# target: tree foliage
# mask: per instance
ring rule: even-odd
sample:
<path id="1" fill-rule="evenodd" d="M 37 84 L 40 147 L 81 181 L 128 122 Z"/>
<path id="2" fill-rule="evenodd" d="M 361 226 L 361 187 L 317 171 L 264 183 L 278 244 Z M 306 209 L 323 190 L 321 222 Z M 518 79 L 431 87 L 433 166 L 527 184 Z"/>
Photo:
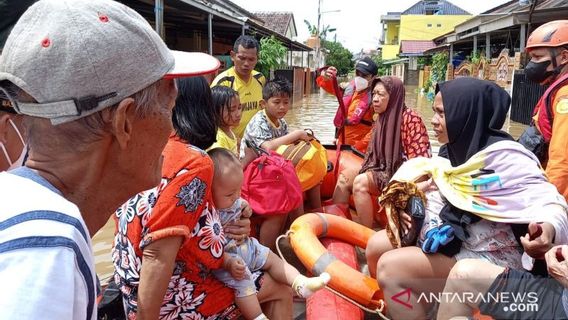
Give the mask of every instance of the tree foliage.
<path id="1" fill-rule="evenodd" d="M 336 31 L 336 28 L 332 28 L 330 25 L 326 25 L 321 28 L 321 29 L 319 33 L 319 37 L 322 41 L 327 39 L 327 35 L 328 33 Z M 313 24 L 312 24 L 307 20 L 303 20 L 306 25 L 309 31 L 311 36 L 318 36 L 318 32 L 317 25 Z"/>
<path id="2" fill-rule="evenodd" d="M 304 19 L 304 23 L 306 24 L 311 36 L 316 36 L 318 32 L 317 31 L 317 26 L 313 24 L 311 24 L 308 20 Z"/>
<path id="3" fill-rule="evenodd" d="M 389 67 L 390 66 L 385 65 L 383 60 L 380 54 L 374 54 L 376 55 L 372 55 L 371 58 L 377 65 L 378 69 L 378 75 L 381 76 L 386 75 L 388 71 Z"/>
<path id="4" fill-rule="evenodd" d="M 431 60 L 432 64 L 431 68 L 430 77 L 425 83 L 424 88 L 427 93 L 428 100 L 433 100 L 434 96 L 434 88 L 437 83 L 446 79 L 446 74 L 447 68 L 449 61 L 449 56 L 447 52 L 440 52 L 433 55 Z"/>
<path id="5" fill-rule="evenodd" d="M 256 69 L 268 78 L 270 74 L 270 71 L 283 66 L 287 51 L 287 48 L 278 40 L 273 36 L 265 37 L 260 40 L 260 49 L 258 62 L 256 66 Z"/>
<path id="6" fill-rule="evenodd" d="M 448 52 L 440 52 L 432 55 L 432 66 L 430 78 L 434 84 L 440 81 L 444 81 L 446 76 L 447 66 L 449 62 Z"/>
<path id="7" fill-rule="evenodd" d="M 347 75 L 353 68 L 354 64 L 352 60 L 353 55 L 348 49 L 344 48 L 342 44 L 337 42 L 333 42 L 324 40 L 322 46 L 326 51 L 326 64 L 331 65 L 336 67 L 338 71 L 338 75 Z"/>

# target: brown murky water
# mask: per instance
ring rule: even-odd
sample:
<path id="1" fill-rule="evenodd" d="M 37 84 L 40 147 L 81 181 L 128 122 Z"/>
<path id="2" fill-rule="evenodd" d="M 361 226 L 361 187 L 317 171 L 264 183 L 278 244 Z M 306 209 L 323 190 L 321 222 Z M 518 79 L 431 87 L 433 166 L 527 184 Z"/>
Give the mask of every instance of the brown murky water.
<path id="1" fill-rule="evenodd" d="M 320 91 L 304 98 L 301 104 L 295 105 L 288 113 L 285 118 L 291 128 L 295 129 L 308 128 L 312 129 L 319 140 L 323 143 L 331 143 L 333 140 L 335 129 L 332 122 L 338 105 L 337 101 L 335 97 Z M 433 150 L 436 153 L 440 145 L 435 138 L 430 121 L 433 115 L 431 107 L 432 103 L 423 95 L 419 94 L 419 89 L 415 86 L 406 86 L 406 95 L 405 99 L 408 106 L 414 108 L 420 115 L 423 119 L 428 130 Z M 511 134 L 514 138 L 518 138 L 526 127 L 525 125 L 511 121 L 508 119 L 505 124 L 503 129 Z"/>
<path id="2" fill-rule="evenodd" d="M 313 94 L 304 98 L 301 103 L 294 106 L 285 117 L 291 129 L 300 129 L 309 128 L 313 130 L 317 138 L 323 143 L 330 143 L 333 141 L 335 129 L 333 125 L 333 119 L 338 105 L 335 97 L 322 92 Z M 96 266 L 96 270 L 102 283 L 106 283 L 111 277 L 113 272 L 113 268 L 110 256 L 110 248 L 113 242 L 114 224 L 112 220 L 110 220 L 97 234 L 93 239 L 94 250 Z M 415 108 L 423 118 L 429 133 L 434 152 L 437 152 L 439 145 L 434 136 L 430 122 L 433 112 L 431 109 L 431 103 L 425 97 L 420 95 L 416 87 L 406 87 L 406 102 L 409 107 Z M 507 121 L 504 128 L 508 132 L 516 138 L 520 135 L 526 126 L 512 121 Z"/>

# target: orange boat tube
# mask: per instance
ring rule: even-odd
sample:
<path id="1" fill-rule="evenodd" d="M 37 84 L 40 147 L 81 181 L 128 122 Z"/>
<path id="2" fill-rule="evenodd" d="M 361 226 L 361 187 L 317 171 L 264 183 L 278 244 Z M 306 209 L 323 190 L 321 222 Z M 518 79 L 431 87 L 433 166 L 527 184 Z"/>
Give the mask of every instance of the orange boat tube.
<path id="1" fill-rule="evenodd" d="M 292 247 L 295 253 L 303 264 L 314 274 L 318 275 L 325 271 L 332 276 L 328 286 L 366 307 L 373 310 L 379 308 L 382 304 L 383 294 L 378 285 L 377 280 L 365 275 L 347 265 L 328 252 L 317 237 L 331 237 L 365 249 L 368 239 L 376 232 L 370 229 L 344 218 L 333 215 L 318 213 L 308 213 L 296 219 L 291 225 L 289 234 Z"/>

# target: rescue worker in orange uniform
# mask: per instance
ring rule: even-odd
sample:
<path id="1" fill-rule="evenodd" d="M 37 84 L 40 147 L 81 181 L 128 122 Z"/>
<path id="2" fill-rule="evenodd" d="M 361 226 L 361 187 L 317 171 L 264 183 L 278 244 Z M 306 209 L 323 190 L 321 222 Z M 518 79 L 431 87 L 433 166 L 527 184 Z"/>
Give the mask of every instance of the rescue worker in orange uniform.
<path id="1" fill-rule="evenodd" d="M 369 141 L 368 136 L 366 145 L 362 145 L 361 142 L 371 131 L 373 123 L 373 110 L 370 106 L 372 97 L 371 93 L 371 89 L 369 85 L 373 77 L 377 75 L 378 68 L 375 62 L 369 56 L 357 61 L 355 67 L 356 74 L 355 78 L 350 81 L 343 94 L 343 103 L 347 110 L 347 115 L 344 110 L 339 109 L 334 120 L 334 125 L 338 128 L 344 127 L 344 141 L 339 129 L 336 138 L 341 143 L 357 146 L 360 151 L 365 152 Z M 337 71 L 335 67 L 328 67 L 316 80 L 318 85 L 331 94 L 336 94 L 330 82 L 330 77 L 335 75 Z"/>
<path id="2" fill-rule="evenodd" d="M 528 79 L 543 85 L 550 85 L 546 92 L 541 98 L 535 108 L 534 122 L 538 130 L 548 145 L 547 159 L 541 159 L 549 179 L 563 196 L 568 200 L 568 20 L 557 20 L 545 24 L 534 30 L 528 38 L 526 50 L 531 59 L 525 68 L 525 73 Z"/>

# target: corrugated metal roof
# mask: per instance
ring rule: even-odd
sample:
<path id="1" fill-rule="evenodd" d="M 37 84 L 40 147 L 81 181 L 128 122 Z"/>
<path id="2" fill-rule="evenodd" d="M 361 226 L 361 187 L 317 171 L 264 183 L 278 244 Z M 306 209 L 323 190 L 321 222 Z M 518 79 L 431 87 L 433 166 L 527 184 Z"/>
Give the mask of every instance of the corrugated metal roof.
<path id="1" fill-rule="evenodd" d="M 421 54 L 425 51 L 436 47 L 436 45 L 433 41 L 429 40 L 401 40 L 400 54 L 401 56 L 406 55 L 417 55 Z"/>
<path id="2" fill-rule="evenodd" d="M 446 0 L 439 0 L 435 1 L 431 0 L 420 0 L 401 14 L 406 15 L 412 14 L 415 15 L 423 15 L 432 10 L 437 11 L 439 15 L 471 15 L 470 13 Z"/>
<path id="3" fill-rule="evenodd" d="M 491 9 L 481 14 L 505 14 L 515 12 L 529 11 L 531 6 L 530 4 L 521 6 L 518 0 L 514 0 L 504 4 Z M 568 0 L 538 0 L 535 11 L 555 8 L 568 7 Z M 537 1 L 533 0 L 531 1 Z"/>

